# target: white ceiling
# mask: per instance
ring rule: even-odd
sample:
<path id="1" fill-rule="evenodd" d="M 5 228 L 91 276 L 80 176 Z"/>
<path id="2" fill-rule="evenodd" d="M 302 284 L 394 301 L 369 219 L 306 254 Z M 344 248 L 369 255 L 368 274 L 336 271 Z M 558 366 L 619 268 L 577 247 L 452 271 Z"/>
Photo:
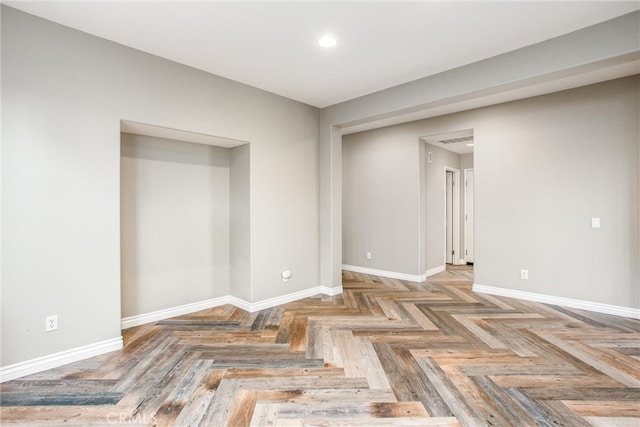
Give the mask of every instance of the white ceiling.
<path id="1" fill-rule="evenodd" d="M 324 107 L 526 46 L 640 9 L 639 1 L 412 1 L 344 2 L 334 1 L 243 2 L 239 1 L 10 1 L 2 0 L 6 5 L 156 55 L 318 107 Z M 329 32 L 339 40 L 337 46 L 328 50 L 317 45 L 317 39 Z"/>

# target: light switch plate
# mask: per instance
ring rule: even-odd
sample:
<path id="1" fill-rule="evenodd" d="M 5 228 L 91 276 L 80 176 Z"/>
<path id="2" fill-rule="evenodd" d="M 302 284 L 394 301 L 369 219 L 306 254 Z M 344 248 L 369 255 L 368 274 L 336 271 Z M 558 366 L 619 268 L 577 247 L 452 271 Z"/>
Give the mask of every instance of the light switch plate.
<path id="1" fill-rule="evenodd" d="M 591 228 L 600 228 L 601 224 L 600 223 L 600 218 L 594 217 L 592 217 L 591 220 Z"/>

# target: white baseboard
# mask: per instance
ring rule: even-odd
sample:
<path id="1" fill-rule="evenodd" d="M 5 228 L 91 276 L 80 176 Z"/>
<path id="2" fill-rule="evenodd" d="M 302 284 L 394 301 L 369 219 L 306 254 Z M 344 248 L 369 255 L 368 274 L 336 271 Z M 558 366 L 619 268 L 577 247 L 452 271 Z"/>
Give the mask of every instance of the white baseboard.
<path id="1" fill-rule="evenodd" d="M 112 339 L 76 348 L 41 357 L 10 365 L 0 368 L 0 383 L 62 366 L 67 364 L 103 354 L 109 352 L 119 350 L 123 348 L 123 342 L 122 337 Z"/>
<path id="2" fill-rule="evenodd" d="M 426 277 L 429 277 L 442 272 L 446 271 L 446 265 L 443 264 L 443 265 L 429 269 L 425 272 Z"/>
<path id="3" fill-rule="evenodd" d="M 335 287 L 317 286 L 312 288 L 278 297 L 272 298 L 255 303 L 251 303 L 230 295 L 152 312 L 121 319 L 121 328 L 125 329 L 207 309 L 227 304 L 231 304 L 246 311 L 253 312 L 316 295 L 321 294 L 332 296 L 342 294 L 342 286 Z M 0 383 L 64 365 L 70 363 L 96 356 L 108 352 L 122 349 L 123 345 L 122 337 L 115 339 L 101 342 L 26 361 L 0 368 Z"/>
<path id="4" fill-rule="evenodd" d="M 612 305 L 585 301 L 534 293 L 482 285 L 474 283 L 472 289 L 475 292 L 520 299 L 524 300 L 556 305 L 596 312 L 600 313 L 609 314 L 637 319 L 640 319 L 640 309 L 631 308 Z"/>
<path id="5" fill-rule="evenodd" d="M 320 293 L 321 293 L 328 296 L 334 296 L 339 295 L 343 293 L 343 289 L 342 285 L 334 287 L 320 286 Z"/>
<path id="6" fill-rule="evenodd" d="M 415 275 L 404 273 L 395 272 L 375 269 L 365 267 L 355 266 L 343 264 L 341 269 L 348 271 L 365 274 L 384 277 L 415 282 L 421 282 L 425 280 L 424 275 Z"/>
<path id="7" fill-rule="evenodd" d="M 125 329 L 149 323 L 195 312 L 215 307 L 226 304 L 231 303 L 229 295 L 216 298 L 169 308 L 148 313 L 128 317 L 121 319 L 121 328 Z"/>
<path id="8" fill-rule="evenodd" d="M 195 312 L 228 304 L 230 304 L 247 311 L 254 312 L 319 294 L 323 294 L 331 296 L 342 293 L 342 287 L 333 287 L 317 286 L 305 290 L 253 303 L 249 302 L 237 297 L 229 295 L 212 299 L 156 311 L 139 315 L 129 317 L 121 319 L 121 325 L 122 329 L 133 327 Z"/>
<path id="9" fill-rule="evenodd" d="M 342 286 L 334 287 L 317 286 L 313 288 L 308 289 L 268 299 L 253 303 L 248 302 L 239 298 L 232 296 L 229 297 L 230 299 L 229 303 L 237 307 L 250 312 L 255 312 L 302 299 L 320 294 L 332 296 L 339 295 L 343 291 Z"/>

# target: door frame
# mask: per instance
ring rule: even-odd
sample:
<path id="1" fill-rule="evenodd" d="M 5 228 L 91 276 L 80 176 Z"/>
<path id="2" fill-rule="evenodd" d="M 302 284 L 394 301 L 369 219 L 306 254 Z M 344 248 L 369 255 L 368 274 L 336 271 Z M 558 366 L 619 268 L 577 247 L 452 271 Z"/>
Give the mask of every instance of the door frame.
<path id="1" fill-rule="evenodd" d="M 460 170 L 445 165 L 443 173 L 444 182 L 443 187 L 444 192 L 443 196 L 444 204 L 444 216 L 443 239 L 444 245 L 443 256 L 444 254 L 442 266 L 447 264 L 447 194 L 446 172 L 453 172 L 453 182 L 454 180 L 452 195 L 453 198 L 452 203 L 452 211 L 453 222 L 451 230 L 452 232 L 452 248 L 453 252 L 452 259 L 452 265 L 458 265 L 461 263 L 460 258 L 460 178 Z"/>
<path id="2" fill-rule="evenodd" d="M 475 189 L 475 173 L 474 168 L 469 168 L 463 170 L 464 184 L 465 182 L 463 195 L 464 205 L 464 237 L 463 235 L 465 255 L 461 262 L 465 263 L 469 262 L 473 263 L 475 258 L 474 247 L 474 235 L 475 223 L 474 219 L 475 203 L 474 193 Z M 468 174 L 473 172 L 473 188 L 470 195 L 469 196 L 468 184 Z M 468 214 L 469 216 L 468 202 L 470 196 L 471 200 L 471 204 L 473 208 L 471 214 L 471 221 L 469 221 Z M 471 261 L 467 258 L 469 249 L 471 253 Z M 474 224 L 470 228 L 469 223 Z"/>

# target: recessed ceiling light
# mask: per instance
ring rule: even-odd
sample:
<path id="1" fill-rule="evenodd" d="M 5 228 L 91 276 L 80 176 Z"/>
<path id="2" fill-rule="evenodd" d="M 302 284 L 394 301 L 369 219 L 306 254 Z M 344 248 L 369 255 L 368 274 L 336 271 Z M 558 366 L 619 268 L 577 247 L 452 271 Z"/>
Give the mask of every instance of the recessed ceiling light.
<path id="1" fill-rule="evenodd" d="M 474 143 L 467 143 L 466 146 L 470 147 L 474 146 Z"/>
<path id="2" fill-rule="evenodd" d="M 328 35 L 323 37 L 318 41 L 319 45 L 323 47 L 332 47 L 336 45 L 337 44 L 337 40 L 333 37 Z"/>

